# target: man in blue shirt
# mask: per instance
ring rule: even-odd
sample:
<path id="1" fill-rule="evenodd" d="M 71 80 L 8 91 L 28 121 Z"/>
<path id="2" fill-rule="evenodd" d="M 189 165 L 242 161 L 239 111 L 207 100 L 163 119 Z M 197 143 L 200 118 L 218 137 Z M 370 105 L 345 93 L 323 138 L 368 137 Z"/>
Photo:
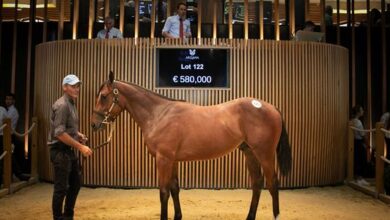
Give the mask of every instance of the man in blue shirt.
<path id="1" fill-rule="evenodd" d="M 186 12 L 187 8 L 185 4 L 183 3 L 178 3 L 177 8 L 177 14 L 173 16 L 168 17 L 162 31 L 162 35 L 167 38 L 182 38 L 180 39 L 190 38 L 191 36 L 190 24 L 189 20 L 186 19 Z"/>

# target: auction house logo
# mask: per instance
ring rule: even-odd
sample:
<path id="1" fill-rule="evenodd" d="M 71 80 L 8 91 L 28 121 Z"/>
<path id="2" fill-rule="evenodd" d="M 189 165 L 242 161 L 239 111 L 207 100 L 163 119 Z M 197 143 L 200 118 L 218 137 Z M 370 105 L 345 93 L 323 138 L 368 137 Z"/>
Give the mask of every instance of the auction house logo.
<path id="1" fill-rule="evenodd" d="M 199 60 L 199 56 L 196 56 L 196 49 L 191 49 L 187 50 L 189 51 L 189 56 L 186 56 L 185 59 L 188 60 Z"/>

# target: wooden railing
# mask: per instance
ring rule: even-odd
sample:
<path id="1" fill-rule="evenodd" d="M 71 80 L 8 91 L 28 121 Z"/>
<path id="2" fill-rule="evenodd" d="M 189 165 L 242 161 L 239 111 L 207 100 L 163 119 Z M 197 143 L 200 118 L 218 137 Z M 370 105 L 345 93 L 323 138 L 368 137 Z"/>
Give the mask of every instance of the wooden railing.
<path id="1" fill-rule="evenodd" d="M 21 137 L 31 135 L 32 140 L 31 149 L 31 177 L 27 182 L 30 184 L 34 183 L 38 181 L 38 144 L 37 146 L 38 140 L 38 121 L 36 117 L 32 117 L 32 124 L 29 130 L 22 134 L 12 130 L 11 124 L 11 120 L 9 118 L 5 118 L 1 127 L 3 131 L 3 143 L 1 143 L 3 146 L 3 152 L 0 152 L 0 161 L 3 162 L 3 188 L 0 189 L 0 196 L 11 193 L 15 191 L 20 188 L 20 186 L 16 187 L 12 187 L 12 134 Z"/>
<path id="2" fill-rule="evenodd" d="M 347 179 L 348 183 L 353 184 L 357 186 L 354 182 L 354 131 L 372 132 L 374 135 L 375 157 L 375 187 L 373 191 L 368 188 L 358 188 L 365 192 L 383 200 L 390 203 L 390 197 L 385 195 L 384 184 L 384 173 L 385 161 L 388 162 L 388 161 L 385 157 L 384 147 L 385 145 L 384 138 L 384 134 L 390 132 L 389 130 L 385 130 L 383 122 L 377 122 L 375 128 L 376 129 L 366 129 L 362 130 L 354 127 L 352 122 L 349 122 L 348 133 L 348 163 Z M 388 155 L 390 152 L 387 152 Z"/>

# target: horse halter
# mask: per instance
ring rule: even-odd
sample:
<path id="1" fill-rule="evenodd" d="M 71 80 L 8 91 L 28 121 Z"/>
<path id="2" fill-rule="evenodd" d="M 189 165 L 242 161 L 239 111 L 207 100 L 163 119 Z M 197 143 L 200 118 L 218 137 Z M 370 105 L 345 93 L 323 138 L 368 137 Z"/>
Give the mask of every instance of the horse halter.
<path id="1" fill-rule="evenodd" d="M 115 87 L 112 91 L 113 95 L 114 95 L 112 104 L 111 105 L 108 111 L 107 110 L 104 114 L 95 110 L 93 111 L 97 114 L 105 118 L 103 120 L 101 123 L 102 124 L 110 124 L 110 122 L 114 121 L 116 117 L 112 115 L 112 111 L 115 106 L 118 105 L 120 109 L 122 109 L 121 108 L 118 103 L 119 103 L 119 90 L 116 88 Z"/>

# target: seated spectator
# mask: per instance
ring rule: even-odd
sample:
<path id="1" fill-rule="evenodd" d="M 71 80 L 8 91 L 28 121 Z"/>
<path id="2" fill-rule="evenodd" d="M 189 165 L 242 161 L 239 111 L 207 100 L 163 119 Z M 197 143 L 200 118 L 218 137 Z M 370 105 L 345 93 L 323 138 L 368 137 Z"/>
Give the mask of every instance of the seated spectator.
<path id="1" fill-rule="evenodd" d="M 306 21 L 304 26 L 303 31 L 307 31 L 314 32 L 315 28 L 315 26 L 314 22 L 313 22 L 309 20 L 310 21 Z"/>
<path id="2" fill-rule="evenodd" d="M 311 21 L 306 21 L 305 24 L 304 28 L 302 30 L 298 30 L 296 33 L 295 38 L 294 36 L 293 40 L 298 41 L 309 41 L 320 42 L 324 41 L 324 33 L 318 32 L 314 32 L 315 28 L 315 24 Z"/>
<path id="3" fill-rule="evenodd" d="M 122 34 L 120 30 L 114 27 L 114 23 L 115 23 L 114 19 L 110 17 L 106 17 L 105 20 L 105 29 L 102 30 L 98 32 L 97 37 L 99 39 L 108 39 L 119 38 L 123 38 Z"/>
<path id="4" fill-rule="evenodd" d="M 368 186 L 369 184 L 367 181 L 362 178 L 364 171 L 366 169 L 367 163 L 366 150 L 366 145 L 364 141 L 365 136 L 366 132 L 362 131 L 358 131 L 354 130 L 354 173 L 357 184 L 364 186 Z M 357 105 L 352 108 L 352 117 L 351 122 L 353 123 L 353 127 L 362 130 L 364 129 L 363 125 L 360 119 L 364 114 L 364 111 L 362 107 L 363 106 Z"/>

